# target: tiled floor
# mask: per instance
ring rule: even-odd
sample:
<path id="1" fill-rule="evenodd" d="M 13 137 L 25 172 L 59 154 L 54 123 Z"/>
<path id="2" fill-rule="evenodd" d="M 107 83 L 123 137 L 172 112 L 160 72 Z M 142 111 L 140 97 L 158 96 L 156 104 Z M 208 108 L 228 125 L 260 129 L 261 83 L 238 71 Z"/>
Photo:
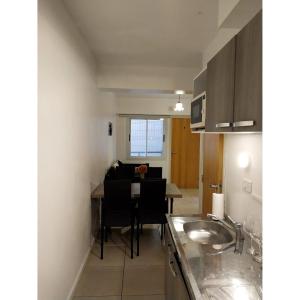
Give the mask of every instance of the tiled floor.
<path id="1" fill-rule="evenodd" d="M 129 232 L 121 235 L 120 230 L 114 230 L 104 248 L 104 259 L 100 260 L 100 249 L 99 244 L 95 244 L 91 252 L 84 270 L 79 281 L 75 291 L 73 300 L 161 300 L 165 299 L 165 284 L 164 280 L 165 272 L 165 249 L 160 239 L 160 235 L 158 231 L 159 226 L 153 225 L 144 226 L 143 234 L 140 241 L 140 256 L 130 259 Z M 182 190 L 184 198 L 180 199 L 174 199 L 174 213 L 198 213 L 198 190 Z"/>
<path id="2" fill-rule="evenodd" d="M 195 214 L 199 213 L 199 190 L 197 189 L 181 189 L 182 195 L 183 193 L 183 198 L 174 198 L 174 202 L 173 211 L 174 214 L 187 214 L 191 213 Z"/>

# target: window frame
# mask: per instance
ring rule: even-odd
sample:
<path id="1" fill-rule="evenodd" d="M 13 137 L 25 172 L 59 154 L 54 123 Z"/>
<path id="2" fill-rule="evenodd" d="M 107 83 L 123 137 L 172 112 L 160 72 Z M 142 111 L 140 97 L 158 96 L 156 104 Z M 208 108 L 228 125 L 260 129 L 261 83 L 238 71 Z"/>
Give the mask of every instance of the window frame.
<path id="1" fill-rule="evenodd" d="M 126 129 L 127 137 L 127 148 L 126 146 L 127 158 L 129 160 L 165 160 L 166 158 L 166 124 L 167 126 L 166 118 L 161 116 L 130 116 L 132 117 L 128 117 L 127 124 L 127 131 Z M 163 124 L 163 146 L 162 155 L 160 156 L 131 156 L 131 138 L 128 137 L 131 135 L 131 120 L 137 120 L 135 119 L 142 120 L 161 120 L 162 118 Z"/>

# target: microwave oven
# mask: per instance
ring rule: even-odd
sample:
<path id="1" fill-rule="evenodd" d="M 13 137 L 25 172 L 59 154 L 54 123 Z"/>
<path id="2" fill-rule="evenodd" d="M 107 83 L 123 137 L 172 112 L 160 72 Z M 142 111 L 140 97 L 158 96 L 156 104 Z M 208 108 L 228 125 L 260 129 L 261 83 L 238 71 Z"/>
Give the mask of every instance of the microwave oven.
<path id="1" fill-rule="evenodd" d="M 206 107 L 206 92 L 203 92 L 193 99 L 191 103 L 191 123 L 190 127 L 193 128 L 204 129 L 205 127 Z"/>

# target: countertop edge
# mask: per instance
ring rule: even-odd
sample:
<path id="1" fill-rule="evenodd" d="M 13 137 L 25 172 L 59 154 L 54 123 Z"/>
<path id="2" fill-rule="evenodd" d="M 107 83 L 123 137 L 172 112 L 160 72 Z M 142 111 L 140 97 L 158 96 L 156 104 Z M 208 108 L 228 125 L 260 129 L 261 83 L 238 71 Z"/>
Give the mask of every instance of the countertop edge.
<path id="1" fill-rule="evenodd" d="M 199 300 L 203 299 L 203 298 L 199 289 L 196 281 L 187 261 L 185 257 L 183 247 L 182 249 L 181 243 L 178 243 L 176 236 L 176 231 L 172 222 L 170 213 L 166 215 L 166 216 L 170 230 L 175 246 L 179 256 L 183 273 L 186 283 L 187 284 L 189 289 L 189 293 L 193 298 L 193 300 Z M 192 216 L 199 217 L 199 213 L 194 215 L 189 215 Z M 173 215 L 171 216 L 175 216 L 177 215 Z"/>

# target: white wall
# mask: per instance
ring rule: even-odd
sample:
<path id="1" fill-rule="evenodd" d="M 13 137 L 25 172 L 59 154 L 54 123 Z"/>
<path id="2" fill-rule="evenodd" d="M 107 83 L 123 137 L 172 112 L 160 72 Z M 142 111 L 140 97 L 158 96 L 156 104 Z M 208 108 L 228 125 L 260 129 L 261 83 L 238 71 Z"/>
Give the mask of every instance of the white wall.
<path id="1" fill-rule="evenodd" d="M 43 300 L 65 300 L 69 297 L 77 275 L 88 253 L 90 245 L 90 199 L 91 183 L 97 183 L 103 176 L 105 169 L 115 157 L 115 150 L 114 137 L 107 137 L 107 121 L 115 119 L 115 105 L 112 95 L 100 95 L 96 83 L 96 73 L 95 62 L 80 35 L 65 10 L 62 1 L 48 1 L 40 0 L 39 5 L 39 25 L 38 42 L 39 52 L 38 71 L 39 75 L 38 90 L 39 105 L 38 112 L 39 131 L 38 136 L 38 272 L 39 279 L 38 286 L 38 299 Z"/>
<path id="2" fill-rule="evenodd" d="M 190 108 L 192 96 L 190 95 L 183 95 L 181 101 L 184 107 L 184 112 L 175 112 L 173 108 L 178 100 L 178 96 L 168 95 L 119 95 L 116 97 L 117 105 L 117 113 L 122 114 L 142 114 L 165 115 L 173 115 L 190 116 Z"/>
<path id="3" fill-rule="evenodd" d="M 227 1 L 220 0 L 219 13 L 219 26 L 225 28 L 243 28 L 262 8 L 262 0 L 225 0 Z M 220 14 L 223 17 L 220 20 Z"/>
<path id="4" fill-rule="evenodd" d="M 261 132 L 256 134 L 224 134 L 224 147 L 223 180 L 223 184 L 225 196 L 226 210 L 228 214 L 238 221 L 243 222 L 247 216 L 252 215 L 257 220 L 261 220 L 262 216 L 262 136 Z M 250 158 L 250 164 L 248 168 L 244 169 L 240 168 L 237 161 L 238 155 L 243 152 L 248 153 Z M 243 191 L 242 186 L 244 178 L 245 179 L 252 181 L 252 193 L 250 194 Z"/>
<path id="5" fill-rule="evenodd" d="M 91 151 L 93 151 L 92 173 L 93 183 L 98 184 L 104 177 L 107 169 L 116 158 L 116 128 L 117 122 L 116 107 L 115 95 L 112 93 L 102 93 L 97 90 L 97 100 L 96 100 L 91 123 L 90 138 L 93 145 Z M 108 136 L 108 123 L 112 121 L 113 127 L 113 132 L 112 136 Z"/>
<path id="6" fill-rule="evenodd" d="M 199 54 L 199 66 L 195 66 L 195 68 L 169 67 L 147 66 L 110 66 L 100 65 L 98 76 L 98 84 L 99 88 L 103 88 L 146 89 L 162 90 L 173 91 L 177 89 L 182 89 L 188 91 L 193 91 L 193 79 L 200 71 L 202 67 L 201 62 L 201 57 Z"/>
<path id="7" fill-rule="evenodd" d="M 117 97 L 117 112 L 120 114 L 140 114 L 157 115 L 190 116 L 190 102 L 192 97 L 189 95 L 185 95 L 182 100 L 185 110 L 182 112 L 174 112 L 173 108 L 177 101 L 177 97 L 164 95 L 126 95 L 120 96 Z M 163 177 L 170 181 L 171 151 L 171 135 L 172 131 L 170 118 L 165 118 L 166 126 L 166 143 L 165 141 L 166 156 L 162 159 L 148 159 L 143 160 L 129 159 L 127 153 L 128 138 L 127 131 L 128 117 L 118 117 L 117 124 L 117 158 L 122 161 L 131 162 L 149 162 L 151 166 L 163 167 Z"/>
<path id="8" fill-rule="evenodd" d="M 239 2 L 241 0 L 229 0 L 223 1 L 225 0 L 219 0 L 218 7 L 218 26 L 220 26 L 228 16 L 234 8 Z"/>
<path id="9" fill-rule="evenodd" d="M 218 21 L 219 28 L 215 36 L 205 49 L 202 55 L 202 63 L 204 68 L 212 57 L 214 57 L 216 53 L 244 27 L 262 8 L 262 0 L 219 0 L 219 4 Z"/>
<path id="10" fill-rule="evenodd" d="M 240 29 L 232 28 L 220 28 L 217 33 L 213 40 L 211 41 L 205 50 L 203 54 L 203 67 L 207 66 L 207 64 L 218 52 L 221 49 L 240 31 Z"/>

